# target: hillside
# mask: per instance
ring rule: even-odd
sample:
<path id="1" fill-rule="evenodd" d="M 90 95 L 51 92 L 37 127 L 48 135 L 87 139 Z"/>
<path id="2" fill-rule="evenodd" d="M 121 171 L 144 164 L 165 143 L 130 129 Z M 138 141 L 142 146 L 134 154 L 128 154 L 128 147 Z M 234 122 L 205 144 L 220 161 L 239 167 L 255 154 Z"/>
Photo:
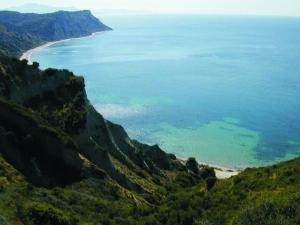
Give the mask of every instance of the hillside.
<path id="1" fill-rule="evenodd" d="M 40 72 L 37 62 L 28 66 L 26 60 L 22 61 L 5 57 L 0 57 L 0 84 L 1 88 L 0 109 L 0 217 L 3 224 L 137 224 L 178 224 L 185 225 L 208 224 L 300 224 L 300 176 L 300 159 L 265 168 L 247 169 L 239 175 L 230 179 L 217 181 L 213 170 L 207 167 L 198 167 L 196 160 L 190 159 L 185 166 L 179 162 L 174 155 L 168 155 L 157 146 L 149 146 L 130 139 L 123 128 L 108 121 L 95 111 L 86 97 L 83 79 L 66 70 L 48 69 Z"/>
<path id="2" fill-rule="evenodd" d="M 94 32 L 112 30 L 108 26 L 104 25 L 101 21 L 92 15 L 90 11 L 86 10 L 84 11 L 79 11 L 71 12 L 61 11 L 53 13 L 44 14 L 24 13 L 26 14 L 9 11 L 0 11 L 0 51 L 9 56 L 20 56 L 22 52 L 34 47 L 36 47 L 46 42 L 53 41 L 63 40 L 63 39 L 79 37 L 90 35 Z"/>
<path id="3" fill-rule="evenodd" d="M 9 57 L 5 53 L 15 56 L 31 45 L 35 46 L 41 39 L 79 35 L 85 32 L 92 32 L 94 26 L 81 32 L 74 20 L 90 13 L 77 13 L 73 19 L 52 20 L 54 13 L 42 17 L 51 19 L 41 20 L 39 15 L 24 15 L 5 12 L 0 20 L 2 24 L 0 34 L 7 39 L 1 41 L 0 64 L 0 225 L 85 225 L 89 224 L 102 225 L 300 225 L 300 158 L 269 167 L 259 168 L 250 168 L 229 179 L 217 180 L 213 168 L 198 164 L 193 157 L 184 162 L 178 160 L 175 155 L 167 154 L 158 145 L 150 146 L 131 139 L 122 127 L 107 120 L 93 108 L 86 96 L 84 79 L 67 70 L 59 70 L 52 68 L 41 71 L 37 62 L 29 66 L 27 61 Z M 61 32 L 64 22 L 74 24 L 75 28 Z M 60 12 L 54 15 L 65 18 L 69 13 Z M 27 24 L 34 24 L 44 28 L 39 30 Z M 21 38 L 26 38 L 28 46 L 26 48 Z M 53 27 L 50 21 L 61 21 Z"/>

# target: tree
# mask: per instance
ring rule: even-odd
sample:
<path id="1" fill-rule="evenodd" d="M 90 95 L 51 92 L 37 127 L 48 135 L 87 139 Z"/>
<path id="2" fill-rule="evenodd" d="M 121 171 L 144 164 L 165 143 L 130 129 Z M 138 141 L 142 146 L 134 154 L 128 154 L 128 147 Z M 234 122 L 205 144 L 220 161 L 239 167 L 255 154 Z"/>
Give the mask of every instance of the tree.
<path id="1" fill-rule="evenodd" d="M 36 69 L 40 68 L 39 67 L 39 63 L 37 62 L 33 62 L 32 66 Z"/>
<path id="2" fill-rule="evenodd" d="M 199 166 L 195 158 L 189 158 L 186 163 L 186 167 L 191 171 L 196 174 L 199 174 Z"/>

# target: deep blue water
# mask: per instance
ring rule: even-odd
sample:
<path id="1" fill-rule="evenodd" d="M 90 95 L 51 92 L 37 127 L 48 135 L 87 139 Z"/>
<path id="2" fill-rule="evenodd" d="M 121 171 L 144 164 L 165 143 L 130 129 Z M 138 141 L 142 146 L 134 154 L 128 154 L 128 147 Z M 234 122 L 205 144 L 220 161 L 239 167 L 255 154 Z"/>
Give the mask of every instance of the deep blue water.
<path id="1" fill-rule="evenodd" d="M 97 109 L 109 119 L 123 125 L 132 137 L 151 144 L 158 143 L 165 149 L 182 157 L 194 156 L 201 161 L 231 167 L 260 166 L 300 156 L 300 18 L 276 17 L 209 16 L 157 15 L 106 17 L 102 20 L 115 31 L 98 34 L 92 37 L 60 43 L 33 54 L 33 60 L 38 60 L 43 68 L 50 67 L 67 68 L 84 77 L 88 96 Z"/>

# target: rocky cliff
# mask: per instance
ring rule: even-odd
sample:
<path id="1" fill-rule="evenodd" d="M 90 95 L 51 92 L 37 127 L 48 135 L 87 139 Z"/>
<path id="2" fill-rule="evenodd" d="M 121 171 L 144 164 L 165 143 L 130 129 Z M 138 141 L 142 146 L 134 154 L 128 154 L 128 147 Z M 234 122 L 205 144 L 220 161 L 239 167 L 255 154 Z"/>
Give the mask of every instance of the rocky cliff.
<path id="1" fill-rule="evenodd" d="M 27 60 L 22 61 L 4 57 L 0 59 L 0 94 L 2 98 L 0 109 L 3 132 L 2 146 L 5 146 L 3 156 L 30 178 L 39 176 L 39 178 L 30 179 L 32 183 L 53 185 L 48 175 L 54 173 L 53 169 L 61 171 L 61 168 L 74 169 L 73 173 L 67 176 L 72 181 L 71 177 L 79 177 L 82 172 L 84 160 L 103 171 L 111 178 L 124 187 L 138 191 L 143 191 L 141 187 L 129 179 L 119 170 L 115 168 L 112 157 L 134 171 L 144 170 L 151 174 L 161 174 L 161 169 L 177 169 L 176 158 L 170 156 L 155 146 L 147 146 L 131 140 L 122 127 L 104 119 L 93 107 L 89 102 L 86 96 L 83 78 L 75 76 L 72 72 L 65 70 L 48 69 L 44 71 L 39 70 L 36 63 L 31 66 L 27 65 Z M 56 139 L 52 139 L 46 135 L 52 130 Z M 6 139 L 6 133 L 12 134 L 16 138 Z M 55 167 L 50 167 L 56 162 L 62 165 Z M 153 157 L 153 151 L 157 152 L 158 158 Z M 28 151 L 25 156 L 21 154 Z M 53 180 L 57 179 L 53 174 Z M 13 156 L 17 156 L 17 161 Z M 34 154 L 39 152 L 41 155 Z M 23 114 L 28 116 L 24 118 Z"/>
<path id="2" fill-rule="evenodd" d="M 217 180 L 213 169 L 205 166 L 199 166 L 196 160 L 191 157 L 185 164 L 172 155 L 166 153 L 156 145 L 150 146 L 131 139 L 122 127 L 107 120 L 95 110 L 86 97 L 84 79 L 67 70 L 48 69 L 43 71 L 39 69 L 39 63 L 28 65 L 26 60 L 20 61 L 15 58 L 8 58 L 5 53 L 15 56 L 23 50 L 46 40 L 91 33 L 99 22 L 91 16 L 88 11 L 78 12 L 74 18 L 68 13 L 61 12 L 44 16 L 34 14 L 26 15 L 5 12 L 0 19 L 4 25 L 0 26 L 0 38 L 6 37 L 8 42 L 1 42 L 0 61 L 0 224 L 7 225 L 13 224 L 28 225 L 84 225 L 88 224 L 115 225 L 255 225 L 259 224 L 286 225 L 300 225 L 300 158 L 269 167 L 248 169 L 236 176 L 225 180 Z M 73 21 L 77 18 L 86 27 L 81 27 Z M 41 27 L 41 32 L 27 24 L 34 24 Z M 73 27 L 71 31 L 65 30 L 68 24 Z M 23 40 L 29 45 L 22 45 Z"/>

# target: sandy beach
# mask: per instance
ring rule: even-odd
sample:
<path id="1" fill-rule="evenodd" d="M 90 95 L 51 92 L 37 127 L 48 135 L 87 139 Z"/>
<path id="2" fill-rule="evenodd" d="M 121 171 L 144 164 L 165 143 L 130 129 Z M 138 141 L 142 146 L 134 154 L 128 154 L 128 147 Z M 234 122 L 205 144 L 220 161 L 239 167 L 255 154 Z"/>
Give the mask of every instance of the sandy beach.
<path id="1" fill-rule="evenodd" d="M 90 35 L 82 37 L 74 38 L 65 39 L 57 41 L 49 42 L 46 43 L 42 45 L 32 49 L 28 50 L 22 54 L 22 55 L 19 59 L 21 60 L 26 59 L 28 62 L 28 64 L 32 64 L 32 54 L 35 52 L 40 51 L 55 44 L 56 44 L 69 41 L 71 40 L 87 38 L 90 38 L 97 34 L 104 32 L 102 31 L 93 33 Z"/>
<path id="2" fill-rule="evenodd" d="M 217 165 L 214 165 L 203 162 L 197 162 L 201 165 L 206 165 L 211 167 L 214 168 L 217 178 L 222 179 L 224 179 L 229 178 L 238 174 L 242 171 L 241 170 L 229 168 Z"/>
<path id="3" fill-rule="evenodd" d="M 216 176 L 219 179 L 226 179 L 239 174 L 242 170 L 233 169 L 224 167 L 222 166 L 214 165 L 203 162 L 201 162 L 197 160 L 198 164 L 199 164 L 199 168 L 204 167 L 202 166 L 207 166 L 211 167 L 215 170 Z M 177 158 L 184 164 L 185 164 L 187 160 L 188 159 L 181 158 Z"/>
<path id="4" fill-rule="evenodd" d="M 220 179 L 224 179 L 229 178 L 236 175 L 240 173 L 241 171 L 234 170 L 222 168 L 213 167 L 215 171 L 216 175 L 217 178 Z"/>

